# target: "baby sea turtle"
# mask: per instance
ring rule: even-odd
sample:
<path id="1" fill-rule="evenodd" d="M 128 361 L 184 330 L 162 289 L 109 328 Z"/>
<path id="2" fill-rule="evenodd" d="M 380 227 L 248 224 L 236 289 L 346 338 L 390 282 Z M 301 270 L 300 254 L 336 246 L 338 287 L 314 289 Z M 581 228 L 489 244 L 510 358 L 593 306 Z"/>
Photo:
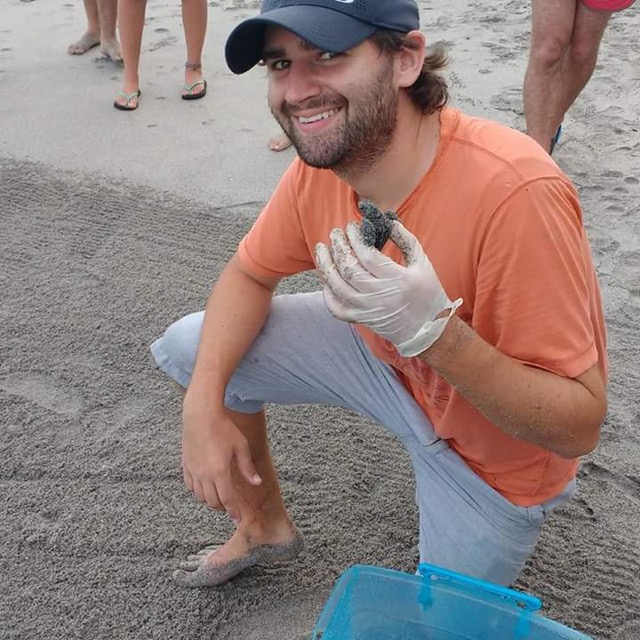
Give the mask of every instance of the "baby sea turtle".
<path id="1" fill-rule="evenodd" d="M 383 212 L 372 202 L 368 200 L 362 200 L 357 204 L 363 217 L 361 225 L 362 235 L 365 243 L 370 246 L 373 246 L 380 251 L 387 241 L 391 231 L 391 222 L 398 219 L 396 213 L 392 211 Z"/>

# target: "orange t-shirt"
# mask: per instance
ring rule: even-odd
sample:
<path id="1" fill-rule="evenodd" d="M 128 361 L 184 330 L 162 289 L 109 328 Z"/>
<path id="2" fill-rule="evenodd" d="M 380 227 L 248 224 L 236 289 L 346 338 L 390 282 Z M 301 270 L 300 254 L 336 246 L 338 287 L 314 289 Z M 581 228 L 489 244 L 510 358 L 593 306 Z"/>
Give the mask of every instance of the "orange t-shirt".
<path id="1" fill-rule="evenodd" d="M 598 363 L 606 378 L 607 366 L 602 304 L 576 190 L 550 157 L 528 136 L 493 122 L 470 117 L 448 107 L 441 111 L 441 136 L 434 163 L 397 212 L 401 221 L 420 241 L 450 299 L 463 298 L 463 303 L 456 313 L 487 342 L 519 361 L 573 379 Z M 540 503 L 560 493 L 576 472 L 577 460 L 566 460 L 544 449 L 507 435 L 481 415 L 447 382 L 418 358 L 402 358 L 393 345 L 364 327 L 358 328 L 374 354 L 394 367 L 437 431 L 487 483 L 514 503 L 524 506 Z M 237 251 L 244 266 L 256 274 L 283 277 L 315 268 L 313 255 L 316 242 L 328 242 L 330 230 L 360 219 L 355 191 L 331 171 L 314 169 L 295 159 L 265 208 Z M 389 241 L 382 251 L 400 263 L 401 252 Z"/>

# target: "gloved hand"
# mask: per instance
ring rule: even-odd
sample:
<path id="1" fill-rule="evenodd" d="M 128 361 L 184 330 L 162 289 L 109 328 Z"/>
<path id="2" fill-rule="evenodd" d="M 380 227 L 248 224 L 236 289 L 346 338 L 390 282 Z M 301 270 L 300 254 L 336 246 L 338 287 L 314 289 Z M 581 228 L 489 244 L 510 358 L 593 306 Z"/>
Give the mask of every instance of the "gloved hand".
<path id="1" fill-rule="evenodd" d="M 390 239 L 401 249 L 406 265 L 400 265 L 363 241 L 359 224 L 353 222 L 347 225 L 347 235 L 340 229 L 335 229 L 330 233 L 331 249 L 323 243 L 316 244 L 315 253 L 317 267 L 324 284 L 324 298 L 330 312 L 339 319 L 365 325 L 394 344 L 403 357 L 412 357 L 425 351 L 441 336 L 448 322 L 463 300 L 450 301 L 418 239 L 397 220 L 392 223 Z M 448 314 L 442 318 L 437 317 L 448 310 Z"/>

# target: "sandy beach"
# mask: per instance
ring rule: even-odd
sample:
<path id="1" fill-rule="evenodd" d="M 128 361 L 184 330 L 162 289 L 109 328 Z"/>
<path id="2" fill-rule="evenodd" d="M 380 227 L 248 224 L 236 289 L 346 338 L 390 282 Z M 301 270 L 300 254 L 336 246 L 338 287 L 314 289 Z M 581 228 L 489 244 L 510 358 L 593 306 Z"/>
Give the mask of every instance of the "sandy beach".
<path id="1" fill-rule="evenodd" d="M 93 50 L 83 56 L 69 57 L 65 48 L 82 34 L 86 22 L 81 2 L 1 0 L 0 17 L 0 583 L 0 640 L 142 639 L 299 640 L 308 636 L 337 577 L 354 562 L 414 571 L 417 554 L 417 523 L 409 462 L 400 445 L 376 425 L 345 411 L 320 407 L 270 408 L 270 437 L 286 503 L 306 539 L 306 550 L 291 564 L 250 570 L 219 589 L 185 590 L 169 579 L 179 559 L 207 544 L 225 540 L 232 529 L 228 519 L 201 506 L 182 484 L 180 465 L 180 395 L 154 367 L 147 346 L 173 319 L 203 306 L 211 286 L 293 157 L 293 152 L 271 153 L 265 143 L 277 129 L 266 106 L 266 78 L 261 68 L 237 78 L 224 67 L 223 44 L 234 23 L 258 11 L 254 0 L 210 1 L 210 25 L 204 59 L 209 95 L 191 104 L 179 99 L 185 55 L 179 1 L 150 1 L 143 45 L 140 109 L 130 114 L 111 107 L 123 70 Z M 608 324 L 611 371 L 609 410 L 598 449 L 582 461 L 577 498 L 549 518 L 539 546 L 516 586 L 543 599 L 545 615 L 602 640 L 640 639 L 640 327 L 640 51 L 637 47 L 640 4 L 612 18 L 594 77 L 567 117 L 564 137 L 553 156 L 578 187 L 603 293 Z M 447 3 L 420 2 L 424 30 L 430 42 L 444 44 L 452 60 L 448 75 L 454 105 L 523 129 L 521 90 L 528 48 L 529 2 L 453 0 Z M 314 290 L 318 284 L 311 273 L 286 281 L 282 291 Z"/>

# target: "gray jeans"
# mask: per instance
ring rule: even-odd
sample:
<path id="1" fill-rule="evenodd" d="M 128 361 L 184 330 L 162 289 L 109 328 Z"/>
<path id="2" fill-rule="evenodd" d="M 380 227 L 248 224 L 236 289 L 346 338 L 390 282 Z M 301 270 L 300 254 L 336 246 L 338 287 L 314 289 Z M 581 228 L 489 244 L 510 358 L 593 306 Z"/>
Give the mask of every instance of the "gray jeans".
<path id="1" fill-rule="evenodd" d="M 265 326 L 238 367 L 227 388 L 225 402 L 230 409 L 244 413 L 257 413 L 266 402 L 278 404 L 324 404 L 348 408 L 372 419 L 393 432 L 404 444 L 409 454 L 415 474 L 420 527 L 419 538 L 420 560 L 499 584 L 508 585 L 514 582 L 537 543 L 541 526 L 551 509 L 569 500 L 575 491 L 575 482 L 570 482 L 561 495 L 543 504 L 530 507 L 517 507 L 493 489 L 468 467 L 462 458 L 435 434 L 431 423 L 389 365 L 374 357 L 354 327 L 332 317 L 326 309 L 320 292 L 307 294 L 276 296 Z M 174 323 L 150 348 L 160 369 L 186 389 L 189 383 L 195 360 L 203 316 L 202 312 L 189 315 Z"/>

